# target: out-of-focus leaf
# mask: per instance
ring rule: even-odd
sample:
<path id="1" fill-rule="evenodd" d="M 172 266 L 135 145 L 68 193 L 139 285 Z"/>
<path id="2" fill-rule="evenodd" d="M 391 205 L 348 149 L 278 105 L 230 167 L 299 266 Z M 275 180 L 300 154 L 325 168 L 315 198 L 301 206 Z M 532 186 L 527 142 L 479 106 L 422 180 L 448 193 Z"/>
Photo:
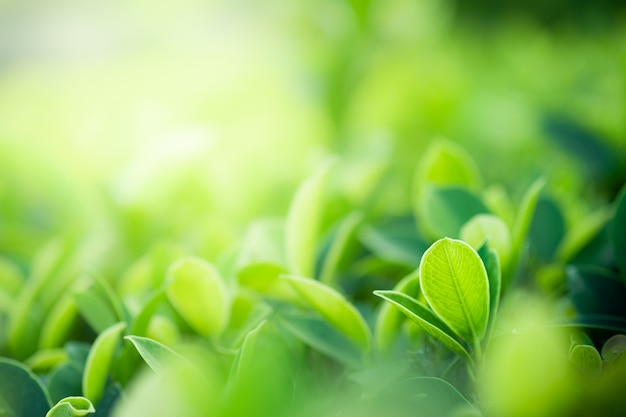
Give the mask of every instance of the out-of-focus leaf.
<path id="1" fill-rule="evenodd" d="M 571 229 L 567 231 L 557 250 L 556 256 L 563 261 L 569 261 L 585 247 L 602 229 L 611 218 L 613 211 L 609 206 L 598 209 L 572 225 Z"/>
<path id="2" fill-rule="evenodd" d="M 574 364 L 583 374 L 591 376 L 596 376 L 602 371 L 602 360 L 599 353 L 593 346 L 587 345 L 576 345 L 571 351 L 569 357 Z"/>
<path id="3" fill-rule="evenodd" d="M 44 373 L 67 359 L 67 355 L 64 349 L 57 348 L 53 349 L 40 350 L 26 360 L 24 363 L 34 371 L 40 373 Z"/>
<path id="4" fill-rule="evenodd" d="M 514 213 L 514 209 L 509 196 L 504 186 L 500 184 L 486 186 L 481 195 L 483 201 L 490 212 L 499 217 L 509 226 L 513 225 Z"/>
<path id="5" fill-rule="evenodd" d="M 468 352 L 457 339 L 457 336 L 453 330 L 430 310 L 413 298 L 405 294 L 394 291 L 375 291 L 374 294 L 393 304 L 395 306 L 409 318 L 415 322 L 429 334 L 467 361 L 471 362 L 471 358 Z"/>
<path id="6" fill-rule="evenodd" d="M 39 345 L 40 349 L 45 349 L 60 346 L 64 342 L 75 322 L 78 315 L 78 311 L 72 294 L 66 294 L 57 301 L 43 323 Z"/>
<path id="7" fill-rule="evenodd" d="M 5 415 L 13 417 L 24 417 L 43 416 L 51 406 L 51 402 L 45 389 L 34 374 L 27 368 L 17 361 L 7 358 L 0 358 L 0 411 Z"/>
<path id="8" fill-rule="evenodd" d="M 168 273 L 168 285 L 166 291 L 167 297 L 178 312 L 197 333 L 206 337 L 216 335 L 222 332 L 228 324 L 230 312 L 230 295 L 223 279 L 215 267 L 209 263 L 198 258 L 188 257 L 174 263 Z"/>
<path id="9" fill-rule="evenodd" d="M 336 329 L 328 324 L 325 320 L 314 316 L 292 313 L 281 316 L 280 323 L 300 340 L 314 349 L 325 354 L 334 359 L 348 366 L 355 367 L 362 365 L 364 359 L 361 350 L 349 339 Z"/>
<path id="10" fill-rule="evenodd" d="M 485 333 L 489 315 L 489 283 L 486 269 L 480 257 L 472 247 L 463 241 L 444 238 L 434 243 L 425 253 L 420 264 L 420 283 L 421 289 L 428 303 L 435 313 L 466 341 L 474 343 L 480 341 Z"/>
<path id="11" fill-rule="evenodd" d="M 250 224 L 245 233 L 237 262 L 237 267 L 242 268 L 248 265 L 260 263 L 267 264 L 286 265 L 285 254 L 285 223 L 283 219 L 277 218 L 270 218 L 256 220 Z"/>
<path id="12" fill-rule="evenodd" d="M 315 276 L 315 261 L 317 254 L 317 242 L 321 218 L 324 206 L 324 191 L 327 178 L 333 161 L 325 165 L 310 178 L 305 181 L 298 189 L 293 199 L 287 216 L 285 234 L 285 247 L 287 260 L 290 272 L 302 276 L 311 277 Z"/>
<path id="13" fill-rule="evenodd" d="M 537 201 L 534 214 L 528 230 L 528 237 L 530 244 L 531 253 L 543 262 L 547 262 L 553 259 L 562 240 L 565 234 L 565 222 L 560 208 L 553 200 L 546 197 L 540 197 Z"/>
<path id="14" fill-rule="evenodd" d="M 502 276 L 499 258 L 497 253 L 493 248 L 492 250 L 486 242 L 477 252 L 481 259 L 486 269 L 489 283 L 489 314 L 488 331 L 493 327 L 494 321 L 498 310 L 501 291 Z"/>
<path id="15" fill-rule="evenodd" d="M 577 312 L 581 315 L 601 315 L 616 316 L 626 318 L 626 287 L 623 282 L 618 279 L 617 275 L 608 270 L 599 267 L 569 266 L 566 270 L 567 282 L 570 293 L 570 297 Z"/>
<path id="16" fill-rule="evenodd" d="M 46 415 L 46 417 L 81 417 L 95 412 L 95 409 L 93 405 L 87 398 L 74 396 L 75 397 L 66 397 L 58 402 L 50 409 Z"/>
<path id="17" fill-rule="evenodd" d="M 339 330 L 363 349 L 368 350 L 371 346 L 371 337 L 369 329 L 364 319 L 355 307 L 342 295 L 335 290 L 317 281 L 307 278 L 290 275 L 283 275 L 282 279 L 286 280 L 298 293 L 305 304 L 317 311 L 332 325 Z"/>
<path id="18" fill-rule="evenodd" d="M 610 363 L 614 363 L 623 358 L 626 351 L 626 335 L 622 334 L 617 334 L 608 339 L 604 344 L 602 348 L 601 353 L 602 359 Z"/>
<path id="19" fill-rule="evenodd" d="M 92 417 L 108 417 L 112 415 L 114 410 L 117 403 L 122 397 L 122 391 L 121 387 L 117 384 L 111 384 L 102 397 L 95 412 Z"/>
<path id="20" fill-rule="evenodd" d="M 78 310 L 83 317 L 89 324 L 93 328 L 96 333 L 100 333 L 107 328 L 119 321 L 110 305 L 107 302 L 99 293 L 90 289 L 74 293 L 74 300 Z"/>
<path id="21" fill-rule="evenodd" d="M 622 281 L 626 284 L 626 186 L 624 186 L 616 199 L 614 216 L 609 227 L 609 234 L 612 243 L 615 256 L 615 259 L 620 270 Z"/>
<path id="22" fill-rule="evenodd" d="M 25 280 L 19 268 L 7 259 L 0 257 L 0 292 L 10 296 L 15 296 L 23 284 Z"/>
<path id="23" fill-rule="evenodd" d="M 533 182 L 524 195 L 518 209 L 512 231 L 512 250 L 513 254 L 519 254 L 526 239 L 530 225 L 532 221 L 537 203 L 541 192 L 545 185 L 545 179 L 540 178 Z"/>
<path id="24" fill-rule="evenodd" d="M 374 332 L 377 345 L 381 352 L 387 352 L 390 348 L 394 340 L 398 338 L 400 325 L 404 315 L 390 303 L 383 303 L 380 308 L 375 324 L 375 330 Z M 419 270 L 416 269 L 397 283 L 393 290 L 407 295 L 413 298 L 417 298 L 419 291 Z"/>
<path id="25" fill-rule="evenodd" d="M 121 322 L 110 327 L 100 334 L 94 342 L 88 356 L 83 376 L 82 387 L 82 391 L 84 396 L 97 405 L 105 389 L 107 380 L 114 354 L 122 333 L 126 327 L 126 323 Z"/>
<path id="26" fill-rule="evenodd" d="M 153 370 L 158 373 L 163 372 L 166 367 L 176 363 L 181 363 L 186 362 L 184 358 L 170 348 L 156 341 L 146 337 L 134 336 L 130 335 L 124 337 L 133 344 L 141 356 L 150 367 Z"/>
<path id="27" fill-rule="evenodd" d="M 511 237 L 508 227 L 504 221 L 495 215 L 485 214 L 479 214 L 468 221 L 462 228 L 460 234 L 460 238 L 471 245 L 474 249 L 479 250 L 487 241 L 490 248 L 494 249 L 498 254 L 502 265 L 507 265 L 511 254 Z"/>
<path id="28" fill-rule="evenodd" d="M 377 256 L 387 261 L 408 266 L 412 268 L 417 268 L 422 255 L 428 247 L 428 244 L 418 237 L 416 231 L 416 227 L 412 218 L 400 218 L 371 225 L 370 224 L 363 226 L 360 230 L 359 236 L 364 245 Z"/>
<path id="29" fill-rule="evenodd" d="M 463 225 L 476 215 L 483 214 L 487 214 L 488 210 L 479 198 L 467 189 L 458 187 L 437 187 L 428 185 L 424 190 L 421 198 L 418 203 L 418 218 L 423 229 L 427 233 L 429 238 L 436 239 L 444 237 L 457 238 L 460 236 L 461 229 Z"/>
<path id="30" fill-rule="evenodd" d="M 54 369 L 49 375 L 47 385 L 50 396 L 53 402 L 57 402 L 63 398 L 70 396 L 80 395 L 82 392 L 82 383 L 83 373 L 74 365 L 69 363 L 65 363 Z"/>
<path id="31" fill-rule="evenodd" d="M 350 240 L 354 234 L 357 227 L 363 219 L 363 215 L 357 212 L 353 212 L 342 219 L 338 226 L 322 265 L 320 273 L 320 281 L 333 287 L 339 267 L 340 262 L 345 253 Z"/>
<path id="32" fill-rule="evenodd" d="M 277 264 L 265 263 L 257 263 L 251 264 L 241 269 L 238 273 L 237 277 L 240 284 L 253 289 L 264 295 L 274 298 L 287 301 L 297 301 L 299 297 L 296 291 L 287 283 L 278 277 L 287 272 L 285 268 Z"/>

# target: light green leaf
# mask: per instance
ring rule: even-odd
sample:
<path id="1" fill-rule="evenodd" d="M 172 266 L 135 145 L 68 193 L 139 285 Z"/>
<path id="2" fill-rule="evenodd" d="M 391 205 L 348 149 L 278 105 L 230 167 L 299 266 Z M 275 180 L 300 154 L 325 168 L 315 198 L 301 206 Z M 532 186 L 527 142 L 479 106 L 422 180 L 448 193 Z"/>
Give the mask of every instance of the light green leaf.
<path id="1" fill-rule="evenodd" d="M 391 347 L 393 342 L 398 338 L 399 330 L 403 316 L 401 312 L 390 303 L 383 303 L 377 316 L 375 324 L 375 329 L 374 333 L 377 346 L 381 352 L 387 352 Z M 393 290 L 415 298 L 419 295 L 419 270 L 416 269 L 397 283 Z"/>
<path id="2" fill-rule="evenodd" d="M 0 357 L 0 415 L 14 417 L 25 417 L 42 416 L 47 412 L 51 404 L 45 389 L 37 377 L 24 365 L 12 359 Z"/>
<path id="3" fill-rule="evenodd" d="M 237 261 L 237 265 L 240 269 L 250 264 L 261 263 L 270 263 L 280 265 L 285 265 L 285 221 L 281 218 L 264 218 L 255 221 L 250 224 L 246 230 Z"/>
<path id="4" fill-rule="evenodd" d="M 613 336 L 606 341 L 602 347 L 601 354 L 602 358 L 609 363 L 612 363 L 617 361 L 623 357 L 626 350 L 626 335 L 622 334 L 618 334 Z"/>
<path id="5" fill-rule="evenodd" d="M 0 257 L 0 291 L 10 296 L 15 296 L 25 281 L 22 273 L 16 265 L 7 259 Z"/>
<path id="6" fill-rule="evenodd" d="M 327 178 L 333 161 L 331 161 L 318 170 L 312 177 L 303 182 L 297 191 L 291 203 L 287 217 L 285 235 L 285 246 L 287 260 L 290 272 L 302 276 L 313 277 L 315 273 L 315 261 L 317 254 L 317 242 L 324 203 L 324 191 Z"/>
<path id="7" fill-rule="evenodd" d="M 89 399 L 92 403 L 97 404 L 103 394 L 112 360 L 121 335 L 126 327 L 126 323 L 120 322 L 110 327 L 101 333 L 95 340 L 89 352 L 83 376 L 82 387 L 83 395 Z"/>
<path id="8" fill-rule="evenodd" d="M 216 335 L 222 332 L 228 324 L 231 300 L 226 284 L 215 267 L 209 263 L 201 259 L 193 257 L 188 257 L 175 262 L 168 272 L 168 285 L 166 291 L 167 297 L 176 310 L 197 333 L 206 337 Z"/>
<path id="9" fill-rule="evenodd" d="M 150 367 L 153 370 L 158 373 L 161 373 L 170 365 L 178 363 L 185 363 L 186 361 L 183 357 L 168 347 L 156 341 L 146 337 L 134 336 L 131 335 L 124 338 L 131 341 L 141 356 Z"/>
<path id="10" fill-rule="evenodd" d="M 46 417 L 82 417 L 88 414 L 94 413 L 95 409 L 92 403 L 87 398 L 74 396 L 76 397 L 67 397 L 61 400 L 52 408 L 49 411 L 46 415 Z"/>
<path id="11" fill-rule="evenodd" d="M 79 312 L 85 320 L 96 333 L 99 333 L 119 321 L 110 305 L 107 302 L 98 292 L 92 289 L 88 289 L 74 293 L 74 300 Z"/>
<path id="12" fill-rule="evenodd" d="M 327 254 L 324 260 L 320 274 L 320 281 L 328 285 L 332 286 L 335 280 L 340 261 L 345 252 L 349 242 L 357 227 L 361 222 L 363 218 L 363 214 L 356 212 L 352 212 L 341 220 Z"/>
<path id="13" fill-rule="evenodd" d="M 26 360 L 24 363 L 34 371 L 40 373 L 45 373 L 67 359 L 67 354 L 63 348 L 56 348 L 54 349 L 50 349 L 40 350 Z"/>
<path id="14" fill-rule="evenodd" d="M 475 216 L 463 225 L 460 234 L 460 238 L 471 245 L 474 249 L 478 250 L 485 242 L 489 242 L 489 246 L 497 251 L 502 265 L 507 265 L 510 258 L 512 245 L 510 233 L 507 225 L 502 219 L 494 215 L 486 214 L 480 214 Z"/>
<path id="15" fill-rule="evenodd" d="M 356 308 L 339 293 L 335 290 L 317 281 L 311 279 L 290 275 L 283 275 L 282 279 L 286 280 L 299 294 L 304 303 L 320 313 L 328 322 L 339 330 L 363 349 L 369 349 L 371 345 L 371 337 L 369 329 L 363 318 Z"/>
<path id="16" fill-rule="evenodd" d="M 589 376 L 598 375 L 602 369 L 602 360 L 600 355 L 594 347 L 589 345 L 577 345 L 570 352 L 569 358 L 582 373 Z"/>
<path id="17" fill-rule="evenodd" d="M 590 242 L 613 216 L 613 208 L 609 206 L 605 206 L 585 216 L 584 218 L 574 222 L 561 241 L 556 251 L 555 258 L 565 262 L 570 260 L 586 245 Z"/>
<path id="18" fill-rule="evenodd" d="M 545 181 L 543 178 L 539 178 L 531 185 L 524 195 L 519 206 L 519 210 L 515 219 L 512 234 L 512 252 L 515 254 L 519 254 L 526 237 L 534 214 L 535 208 L 541 192 L 545 185 Z"/>
<path id="19" fill-rule="evenodd" d="M 489 308 L 489 284 L 486 270 L 479 256 L 473 248 L 463 241 L 445 238 L 437 241 L 425 252 L 420 265 L 420 283 L 422 292 L 433 311 L 458 334 L 467 341 L 477 344 L 485 333 L 488 320 Z"/>
<path id="20" fill-rule="evenodd" d="M 254 289 L 260 293 L 276 299 L 293 302 L 299 301 L 299 296 L 292 286 L 279 277 L 288 271 L 282 266 L 277 264 L 267 263 L 255 263 L 246 266 L 239 270 L 237 277 L 239 283 L 243 286 Z"/>
<path id="21" fill-rule="evenodd" d="M 78 311 L 73 296 L 68 293 L 61 297 L 47 316 L 42 326 L 39 344 L 39 349 L 46 349 L 61 346 L 65 340 L 75 322 L 78 315 Z"/>
<path id="22" fill-rule="evenodd" d="M 77 369 L 77 366 L 71 363 L 65 363 L 54 369 L 48 376 L 47 386 L 51 398 L 54 403 L 66 397 L 74 395 L 81 392 L 82 386 L 82 379 L 83 375 L 81 370 Z"/>
<path id="23" fill-rule="evenodd" d="M 373 293 L 391 303 L 409 318 L 415 322 L 429 334 L 464 359 L 471 362 L 471 357 L 467 351 L 458 340 L 453 330 L 430 310 L 413 298 L 400 292 L 394 291 L 384 291 L 378 290 Z"/>

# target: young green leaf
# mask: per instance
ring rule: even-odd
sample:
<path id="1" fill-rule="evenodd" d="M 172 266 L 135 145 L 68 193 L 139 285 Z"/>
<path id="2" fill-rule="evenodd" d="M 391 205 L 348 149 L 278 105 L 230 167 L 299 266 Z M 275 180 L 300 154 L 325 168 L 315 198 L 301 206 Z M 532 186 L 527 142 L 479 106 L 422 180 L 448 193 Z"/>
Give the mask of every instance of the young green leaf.
<path id="1" fill-rule="evenodd" d="M 335 290 L 317 281 L 307 278 L 290 275 L 283 275 L 282 279 L 286 280 L 299 294 L 304 303 L 320 313 L 326 320 L 362 348 L 368 350 L 371 345 L 371 337 L 369 329 L 363 318 L 356 308 L 339 293 Z"/>
<path id="2" fill-rule="evenodd" d="M 429 334 L 464 359 L 471 362 L 471 358 L 468 352 L 459 342 L 456 335 L 453 330 L 430 310 L 413 298 L 400 292 L 394 291 L 386 291 L 378 290 L 373 293 L 394 305 L 409 318 L 415 322 Z"/>
<path id="3" fill-rule="evenodd" d="M 471 245 L 476 250 L 482 247 L 485 242 L 489 242 L 489 246 L 497 252 L 503 265 L 507 264 L 511 254 L 511 237 L 508 227 L 504 221 L 495 215 L 485 214 L 480 214 L 475 216 L 463 225 L 460 234 L 460 238 Z"/>
<path id="4" fill-rule="evenodd" d="M 459 237 L 462 226 L 473 217 L 479 214 L 487 214 L 488 210 L 479 198 L 467 189 L 458 187 L 438 187 L 430 185 L 423 190 L 421 198 L 418 203 L 418 209 L 417 216 L 423 229 L 428 236 L 433 239 L 444 237 L 451 237 L 455 238 Z"/>
<path id="5" fill-rule="evenodd" d="M 158 373 L 162 373 L 167 366 L 177 363 L 182 363 L 186 361 L 183 357 L 168 347 L 156 341 L 146 337 L 135 336 L 129 335 L 131 336 L 125 336 L 125 339 L 131 341 L 141 356 L 150 367 L 153 370 Z"/>
<path id="6" fill-rule="evenodd" d="M 342 257 L 346 251 L 346 248 L 357 227 L 363 219 L 363 215 L 357 212 L 352 212 L 340 222 L 322 266 L 320 274 L 320 281 L 328 285 L 332 286 L 336 278 L 337 271 Z"/>
<path id="7" fill-rule="evenodd" d="M 621 191 L 616 200 L 615 207 L 615 212 L 610 225 L 609 234 L 613 247 L 616 261 L 620 270 L 622 281 L 626 283 L 626 185 Z"/>
<path id="8" fill-rule="evenodd" d="M 401 322 L 403 316 L 401 312 L 390 303 L 383 303 L 378 314 L 376 319 L 374 332 L 377 346 L 381 352 L 387 352 L 390 348 L 394 340 L 397 339 Z M 415 298 L 419 295 L 419 270 L 417 269 L 405 277 L 394 287 L 394 291 L 400 292 Z"/>
<path id="9" fill-rule="evenodd" d="M 489 314 L 489 284 L 486 270 L 480 257 L 472 247 L 463 241 L 445 238 L 434 243 L 425 253 L 420 264 L 420 283 L 422 292 L 433 311 L 457 333 L 468 342 L 478 343 L 485 333 Z"/>
<path id="10" fill-rule="evenodd" d="M 58 402 L 55 406 L 50 409 L 46 415 L 46 417 L 82 417 L 88 414 L 94 413 L 95 409 L 92 403 L 87 398 L 81 397 L 66 397 Z"/>
<path id="11" fill-rule="evenodd" d="M 173 306 L 191 327 L 199 334 L 206 337 L 216 335 L 222 332 L 228 323 L 230 312 L 230 295 L 223 279 L 215 267 L 209 263 L 198 258 L 188 257 L 175 262 L 168 272 L 168 285 L 166 290 L 167 296 Z"/>
<path id="12" fill-rule="evenodd" d="M 45 414 L 51 405 L 47 392 L 37 377 L 26 367 L 17 361 L 7 358 L 0 357 L 0 414 L 15 417 L 24 417 L 41 416 Z"/>
<path id="13" fill-rule="evenodd" d="M 587 345 L 576 345 L 571 351 L 569 358 L 582 373 L 589 376 L 598 375 L 602 369 L 602 360 L 599 353 L 593 346 Z"/>
<path id="14" fill-rule="evenodd" d="M 611 207 L 605 206 L 587 215 L 582 219 L 575 222 L 567 232 L 557 248 L 555 257 L 563 261 L 569 261 L 583 249 L 600 231 L 612 217 L 613 211 Z"/>
<path id="15" fill-rule="evenodd" d="M 78 310 L 76 306 L 75 301 L 72 295 L 68 293 L 59 299 L 47 316 L 42 326 L 39 344 L 39 349 L 46 349 L 61 346 L 72 328 L 78 316 Z"/>
<path id="16" fill-rule="evenodd" d="M 486 243 L 477 251 L 486 269 L 489 282 L 489 316 L 488 329 L 492 329 L 496 314 L 498 309 L 501 291 L 501 270 L 499 258 L 497 252 Z"/>
<path id="17" fill-rule="evenodd" d="M 112 360 L 121 335 L 126 327 L 126 323 L 120 322 L 110 327 L 100 334 L 95 340 L 89 352 L 83 376 L 82 387 L 83 395 L 95 404 L 97 404 L 103 394 Z"/>
<path id="18" fill-rule="evenodd" d="M 512 252 L 517 258 L 512 260 L 513 263 L 517 262 L 525 240 L 527 236 L 530 225 L 534 215 L 536 205 L 541 192 L 545 185 L 545 181 L 543 178 L 539 178 L 531 185 L 524 195 L 520 204 L 518 212 L 512 230 Z"/>
<path id="19" fill-rule="evenodd" d="M 40 350 L 26 360 L 24 363 L 34 371 L 39 373 L 43 373 L 48 371 L 67 359 L 67 354 L 64 349 L 58 348 L 41 350 Z"/>
<path id="20" fill-rule="evenodd" d="M 82 387 L 82 382 L 83 374 L 76 366 L 70 363 L 64 363 L 53 370 L 49 375 L 47 385 L 50 397 L 53 402 L 57 402 L 63 398 L 81 393 Z"/>
<path id="21" fill-rule="evenodd" d="M 290 285 L 280 278 L 281 275 L 287 272 L 285 268 L 277 264 L 267 263 L 255 263 L 246 266 L 239 270 L 237 276 L 238 281 L 241 285 L 252 289 L 270 297 L 285 301 L 296 302 L 299 298 L 298 294 Z"/>
<path id="22" fill-rule="evenodd" d="M 332 163 L 328 163 L 302 184 L 294 197 L 287 216 L 285 243 L 287 260 L 290 272 L 302 276 L 313 277 L 315 273 L 315 261 L 317 253 L 317 241 L 324 202 L 324 191 L 326 182 Z"/>
<path id="23" fill-rule="evenodd" d="M 74 300 L 79 312 L 95 332 L 99 333 L 119 321 L 110 305 L 107 302 L 98 292 L 91 289 L 87 289 L 85 290 L 74 293 Z"/>

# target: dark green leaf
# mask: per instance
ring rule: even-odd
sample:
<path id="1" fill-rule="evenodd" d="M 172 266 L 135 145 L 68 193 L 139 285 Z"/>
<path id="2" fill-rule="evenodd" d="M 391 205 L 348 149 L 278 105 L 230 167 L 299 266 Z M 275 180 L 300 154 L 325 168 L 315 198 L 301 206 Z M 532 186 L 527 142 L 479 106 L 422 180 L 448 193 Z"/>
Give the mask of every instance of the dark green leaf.
<path id="1" fill-rule="evenodd" d="M 609 270 L 597 267 L 570 266 L 566 268 L 567 281 L 571 299 L 577 312 L 581 315 L 603 315 L 623 317 L 626 318 L 626 288 L 623 282 L 617 279 L 617 276 Z"/>
<path id="2" fill-rule="evenodd" d="M 0 358 L 0 415 L 14 417 L 31 417 L 44 416 L 52 404 L 45 389 L 38 379 L 28 368 L 16 361 L 8 358 Z"/>
<path id="3" fill-rule="evenodd" d="M 616 261 L 620 270 L 622 281 L 626 283 L 626 185 L 617 197 L 614 216 L 609 227 L 609 233 L 612 243 Z"/>
<path id="4" fill-rule="evenodd" d="M 531 253 L 543 262 L 550 261 L 555 255 L 558 247 L 565 234 L 565 222 L 560 208 L 553 200 L 546 197 L 540 197 L 537 202 L 528 233 Z"/>
<path id="5" fill-rule="evenodd" d="M 66 397 L 80 395 L 82 392 L 82 372 L 71 364 L 67 363 L 61 365 L 51 372 L 48 378 L 48 388 L 52 402 L 57 402 Z"/>
<path id="6" fill-rule="evenodd" d="M 416 232 L 416 226 L 413 218 L 399 218 L 373 224 L 368 224 L 361 228 L 359 232 L 359 237 L 362 243 L 372 252 L 377 256 L 387 261 L 415 268 L 418 266 L 422 255 L 428 247 L 427 243 L 420 239 Z"/>

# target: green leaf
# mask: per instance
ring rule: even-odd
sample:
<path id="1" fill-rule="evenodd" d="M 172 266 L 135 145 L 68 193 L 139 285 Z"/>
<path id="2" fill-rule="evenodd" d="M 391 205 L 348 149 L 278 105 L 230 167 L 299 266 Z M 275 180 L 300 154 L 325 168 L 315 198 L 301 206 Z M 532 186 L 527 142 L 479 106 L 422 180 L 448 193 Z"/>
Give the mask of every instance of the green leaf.
<path id="1" fill-rule="evenodd" d="M 82 316 L 96 333 L 101 333 L 105 329 L 118 322 L 119 320 L 116 316 L 114 311 L 104 298 L 97 292 L 92 289 L 88 289 L 86 290 L 74 293 L 74 300 L 78 310 Z"/>
<path id="2" fill-rule="evenodd" d="M 82 392 L 82 385 L 83 373 L 74 365 L 69 363 L 65 363 L 54 369 L 49 375 L 47 384 L 50 396 L 53 402 L 57 402 L 63 398 L 70 396 L 77 395 Z"/>
<path id="3" fill-rule="evenodd" d="M 623 300 L 626 300 L 626 287 L 623 282 L 618 279 L 617 274 L 610 270 L 592 266 L 575 266 L 571 265 L 566 268 L 567 282 L 570 294 L 570 298 L 578 314 L 583 315 L 602 315 L 622 317 L 626 317 L 626 305 Z"/>
<path id="4" fill-rule="evenodd" d="M 460 234 L 462 226 L 473 217 L 479 214 L 487 214 L 488 210 L 479 198 L 465 188 L 453 187 L 444 187 L 427 186 L 423 191 L 418 207 L 417 217 L 425 233 L 432 239 L 437 239 L 443 237 L 457 238 Z"/>
<path id="5" fill-rule="evenodd" d="M 286 221 L 285 242 L 286 256 L 290 272 L 302 276 L 313 277 L 315 273 L 315 261 L 317 254 L 317 242 L 324 203 L 324 190 L 329 171 L 332 165 L 332 161 L 325 165 L 310 178 L 303 182 L 297 191 L 290 206 Z"/>
<path id="6" fill-rule="evenodd" d="M 603 228 L 612 217 L 613 211 L 611 207 L 606 206 L 600 208 L 583 218 L 575 222 L 562 239 L 557 249 L 555 257 L 563 261 L 569 261 L 581 251 Z"/>
<path id="7" fill-rule="evenodd" d="M 292 286 L 279 277 L 288 271 L 282 266 L 277 264 L 267 263 L 254 263 L 246 266 L 239 270 L 237 276 L 238 281 L 241 285 L 255 290 L 264 295 L 281 300 L 295 302 L 299 299 L 299 296 Z"/>
<path id="8" fill-rule="evenodd" d="M 461 239 L 470 244 L 473 248 L 477 250 L 483 246 L 485 242 L 489 242 L 489 247 L 495 250 L 498 254 L 502 264 L 506 266 L 511 254 L 511 237 L 508 227 L 504 221 L 495 215 L 485 214 L 480 214 L 475 216 L 463 225 L 460 234 Z"/>
<path id="9" fill-rule="evenodd" d="M 589 376 L 598 375 L 602 369 L 602 360 L 599 353 L 593 346 L 587 345 L 576 345 L 571 351 L 569 358 L 582 373 Z"/>
<path id="10" fill-rule="evenodd" d="M 237 261 L 237 266 L 241 268 L 251 264 L 259 263 L 285 265 L 285 223 L 283 219 L 267 218 L 256 220 L 250 224 L 245 233 Z"/>
<path id="11" fill-rule="evenodd" d="M 612 243 L 617 264 L 620 270 L 622 281 L 626 283 L 626 186 L 624 186 L 616 199 L 614 215 L 609 227 L 609 235 Z"/>
<path id="12" fill-rule="evenodd" d="M 45 389 L 34 374 L 26 367 L 17 361 L 7 358 L 0 358 L 0 415 L 14 417 L 30 417 L 43 416 L 48 410 L 51 404 L 49 398 Z"/>
<path id="13" fill-rule="evenodd" d="M 445 238 L 437 241 L 427 250 L 422 259 L 420 266 L 420 283 L 423 294 L 433 311 L 457 333 L 468 342 L 478 343 L 485 333 L 489 314 L 489 285 L 487 272 L 480 257 L 472 247 L 463 241 Z"/>
<path id="14" fill-rule="evenodd" d="M 19 268 L 6 258 L 0 256 L 0 291 L 10 296 L 15 296 L 19 291 L 25 281 L 24 277 Z"/>
<path id="15" fill-rule="evenodd" d="M 120 322 L 110 327 L 104 331 L 95 339 L 88 356 L 83 376 L 82 387 L 83 395 L 97 405 L 104 391 L 114 354 L 122 333 L 126 327 L 126 323 Z"/>
<path id="16" fill-rule="evenodd" d="M 501 293 L 502 276 L 500 263 L 498 255 L 496 251 L 490 248 L 486 242 L 477 252 L 485 266 L 489 282 L 489 298 L 490 302 L 489 311 L 489 318 L 488 329 L 492 328 L 498 310 Z"/>
<path id="17" fill-rule="evenodd" d="M 539 178 L 531 185 L 524 195 L 520 204 L 518 212 L 513 226 L 512 239 L 512 250 L 513 254 L 519 254 L 521 250 L 528 233 L 529 228 L 534 215 L 536 205 L 541 192 L 545 185 L 545 181 L 543 178 Z"/>
<path id="18" fill-rule="evenodd" d="M 528 236 L 531 254 L 543 262 L 547 262 L 553 259 L 560 243 L 564 237 L 565 233 L 565 221 L 560 208 L 554 200 L 546 197 L 542 197 L 538 199 L 533 217 L 529 227 Z"/>
<path id="19" fill-rule="evenodd" d="M 415 322 L 429 334 L 464 359 L 470 362 L 472 361 L 470 355 L 457 339 L 457 337 L 453 330 L 430 310 L 413 298 L 400 292 L 394 291 L 386 291 L 378 290 L 373 293 L 391 303 L 409 318 Z"/>
<path id="20" fill-rule="evenodd" d="M 201 259 L 193 257 L 188 257 L 175 262 L 168 272 L 168 285 L 166 291 L 167 297 L 176 310 L 197 333 L 206 337 L 216 335 L 222 332 L 228 324 L 231 302 L 229 292 L 223 279 L 215 267 L 209 263 Z"/>
<path id="21" fill-rule="evenodd" d="M 42 326 L 39 344 L 40 349 L 54 348 L 62 345 L 66 339 L 75 323 L 78 314 L 78 310 L 72 295 L 68 293 L 59 299 L 47 316 Z"/>
<path id="22" fill-rule="evenodd" d="M 363 318 L 356 308 L 339 293 L 335 290 L 317 281 L 307 278 L 290 275 L 282 275 L 282 279 L 286 280 L 299 294 L 304 303 L 320 313 L 329 323 L 339 330 L 363 349 L 368 350 L 371 345 L 371 337 L 369 329 Z"/>
<path id="23" fill-rule="evenodd" d="M 146 337 L 134 336 L 131 335 L 124 338 L 131 341 L 141 356 L 150 367 L 153 370 L 158 373 L 162 373 L 169 365 L 186 362 L 184 358 L 170 348 L 156 341 Z"/>
<path id="24" fill-rule="evenodd" d="M 93 405 L 87 398 L 75 396 L 73 397 L 67 397 L 61 400 L 53 407 L 49 411 L 46 415 L 46 417 L 81 417 L 95 412 L 95 409 Z"/>
<path id="25" fill-rule="evenodd" d="M 339 268 L 339 264 L 346 251 L 347 246 L 354 234 L 357 227 L 361 222 L 363 218 L 362 214 L 357 212 L 353 212 L 342 219 L 334 235 L 334 238 L 327 253 L 322 266 L 320 274 L 320 281 L 328 285 L 333 285 Z"/>
<path id="26" fill-rule="evenodd" d="M 402 313 L 390 303 L 383 303 L 378 314 L 376 319 L 374 332 L 377 345 L 381 352 L 388 352 L 394 341 L 398 338 L 401 322 L 404 317 Z M 419 270 L 417 269 L 397 283 L 393 290 L 410 296 L 416 298 L 419 294 Z"/>
<path id="27" fill-rule="evenodd" d="M 603 359 L 609 363 L 614 363 L 623 358 L 626 351 L 626 335 L 622 334 L 617 334 L 608 339 L 604 344 L 601 351 L 601 355 Z"/>
<path id="28" fill-rule="evenodd" d="M 342 363 L 352 367 L 358 367 L 362 365 L 363 361 L 363 355 L 359 348 L 349 339 L 322 319 L 308 315 L 293 313 L 281 315 L 280 323 L 299 339 L 314 349 Z"/>
<path id="29" fill-rule="evenodd" d="M 34 371 L 40 373 L 44 373 L 56 366 L 67 359 L 67 354 L 65 350 L 60 348 L 56 348 L 54 349 L 50 349 L 40 350 L 26 360 L 24 363 Z"/>
<path id="30" fill-rule="evenodd" d="M 418 236 L 414 219 L 412 218 L 399 218 L 389 219 L 373 224 L 367 224 L 360 228 L 359 233 L 359 237 L 364 246 L 365 246 L 378 257 L 386 261 L 414 268 L 418 266 L 422 255 L 428 247 L 428 243 L 425 242 Z"/>

